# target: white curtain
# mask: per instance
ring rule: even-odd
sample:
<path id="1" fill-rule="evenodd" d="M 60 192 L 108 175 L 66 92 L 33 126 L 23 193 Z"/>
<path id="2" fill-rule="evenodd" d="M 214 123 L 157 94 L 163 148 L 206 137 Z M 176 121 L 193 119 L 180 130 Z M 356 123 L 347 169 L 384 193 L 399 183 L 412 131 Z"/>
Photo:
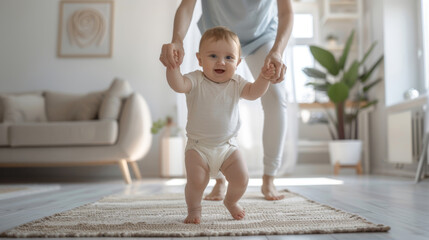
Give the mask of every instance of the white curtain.
<path id="1" fill-rule="evenodd" d="M 294 45 L 294 40 L 292 37 L 290 40 L 284 56 L 286 67 L 287 65 L 286 80 L 285 78 L 288 96 L 287 123 L 287 132 L 283 155 L 282 160 L 282 164 L 278 172 L 278 176 L 284 175 L 288 175 L 292 174 L 295 168 L 298 157 L 299 124 L 299 120 L 300 112 L 299 105 L 296 99 L 296 90 L 295 83 L 292 72 L 294 68 L 292 58 L 292 47 L 289 47 Z"/>

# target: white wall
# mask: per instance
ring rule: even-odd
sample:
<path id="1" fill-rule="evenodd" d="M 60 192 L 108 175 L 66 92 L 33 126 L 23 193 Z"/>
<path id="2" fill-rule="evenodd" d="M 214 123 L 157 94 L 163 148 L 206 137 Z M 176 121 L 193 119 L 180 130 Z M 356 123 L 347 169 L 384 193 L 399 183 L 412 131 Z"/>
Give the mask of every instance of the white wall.
<path id="1" fill-rule="evenodd" d="M 385 14 L 391 15 L 390 9 L 393 7 L 389 4 L 396 2 L 389 0 L 379 1 L 365 0 L 364 8 L 367 35 L 365 37 L 365 44 L 364 49 L 368 48 L 372 42 L 377 41 L 378 44 L 372 53 L 368 63 L 374 62 L 378 56 L 385 53 L 385 60 L 374 74 L 373 78 L 383 77 L 384 81 L 377 85 L 370 93 L 371 97 L 379 100 L 374 111 L 371 113 L 370 122 L 370 144 L 371 152 L 370 156 L 371 166 L 371 173 L 387 175 L 406 176 L 410 177 L 414 176 L 417 164 L 400 165 L 388 163 L 387 158 L 387 106 L 391 104 L 386 96 L 393 93 L 388 87 L 399 83 L 390 80 L 393 77 L 391 68 L 385 68 L 385 64 L 392 61 L 392 52 L 389 54 L 385 52 L 386 46 L 386 42 L 394 48 L 402 48 L 407 46 L 401 46 L 402 41 L 393 42 L 384 35 L 384 28 L 388 19 Z M 413 61 L 404 63 L 402 69 L 410 69 L 415 66 L 411 66 Z M 396 101 L 402 96 L 402 92 L 401 95 L 394 95 L 398 98 L 392 98 L 391 101 Z M 395 94 L 399 94 L 397 91 Z"/>
<path id="2" fill-rule="evenodd" d="M 80 58 L 70 59 L 56 57 L 59 10 L 59 0 L 0 0 L 0 92 L 15 92 L 31 90 L 50 90 L 81 93 L 104 89 L 108 87 L 114 77 L 120 77 L 129 81 L 135 90 L 143 95 L 148 103 L 154 120 L 169 115 L 175 115 L 175 95 L 166 82 L 164 68 L 158 59 L 162 44 L 171 40 L 171 35 L 174 15 L 177 5 L 177 1 L 165 0 L 158 1 L 144 0 L 116 0 L 114 8 L 114 23 L 113 56 L 109 58 Z M 145 159 L 139 163 L 145 176 L 156 176 L 158 172 L 158 138 L 155 137 L 151 151 Z M 100 167 L 87 171 L 92 171 L 98 175 L 120 175 L 119 167 Z M 73 169 L 57 169 L 69 173 Z M 74 169 L 80 173 L 83 169 Z M 48 169 L 46 173 L 53 171 Z"/>
<path id="3" fill-rule="evenodd" d="M 417 89 L 421 92 L 425 89 L 420 79 L 420 62 L 418 56 L 419 43 L 418 38 L 419 25 L 418 22 L 420 16 L 418 14 L 418 0 L 384 0 L 383 22 L 384 40 L 386 87 L 388 90 L 386 93 L 386 104 L 389 106 L 403 101 L 403 95 L 405 91 L 411 88 Z"/>

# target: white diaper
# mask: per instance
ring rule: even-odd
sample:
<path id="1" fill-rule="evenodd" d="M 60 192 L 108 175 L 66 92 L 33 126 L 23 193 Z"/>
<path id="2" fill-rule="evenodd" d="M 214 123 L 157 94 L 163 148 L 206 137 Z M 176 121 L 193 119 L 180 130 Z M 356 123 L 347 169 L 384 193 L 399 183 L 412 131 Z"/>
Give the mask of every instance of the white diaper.
<path id="1" fill-rule="evenodd" d="M 198 141 L 199 140 L 188 139 L 187 145 L 185 151 L 191 150 L 195 150 L 208 165 L 210 173 L 210 177 L 214 178 L 218 176 L 220 168 L 225 160 L 236 150 L 238 149 L 237 144 L 235 138 L 233 138 L 226 142 L 217 146 L 210 146 Z"/>

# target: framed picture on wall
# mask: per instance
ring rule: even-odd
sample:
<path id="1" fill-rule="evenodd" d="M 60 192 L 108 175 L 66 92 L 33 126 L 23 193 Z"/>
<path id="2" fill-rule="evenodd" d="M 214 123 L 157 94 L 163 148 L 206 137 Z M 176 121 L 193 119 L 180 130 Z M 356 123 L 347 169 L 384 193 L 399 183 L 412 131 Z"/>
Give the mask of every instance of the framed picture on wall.
<path id="1" fill-rule="evenodd" d="M 58 35 L 58 47 L 57 52 L 59 57 L 95 57 L 108 58 L 112 56 L 113 38 L 113 11 L 114 5 L 113 1 L 108 0 L 104 1 L 92 0 L 64 0 L 60 2 L 59 28 Z"/>

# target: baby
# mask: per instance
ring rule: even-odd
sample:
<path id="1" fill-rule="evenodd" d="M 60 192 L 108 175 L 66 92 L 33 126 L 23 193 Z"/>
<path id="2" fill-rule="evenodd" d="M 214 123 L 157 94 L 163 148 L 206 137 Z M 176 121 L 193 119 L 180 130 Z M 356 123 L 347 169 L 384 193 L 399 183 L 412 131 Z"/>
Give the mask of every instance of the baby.
<path id="1" fill-rule="evenodd" d="M 241 60 L 241 49 L 239 40 L 236 34 L 224 27 L 216 27 L 206 31 L 202 36 L 199 47 L 199 51 L 196 56 L 203 71 L 196 71 L 182 75 L 179 68 L 167 68 L 166 73 L 168 83 L 173 90 L 179 93 L 185 93 L 188 111 L 188 119 L 186 128 L 188 140 L 185 152 L 185 162 L 187 177 L 187 183 L 185 189 L 185 195 L 188 211 L 188 215 L 183 222 L 199 224 L 201 220 L 201 203 L 204 191 L 211 177 L 216 177 L 220 170 L 228 182 L 227 192 L 223 203 L 235 220 L 242 220 L 245 216 L 245 210 L 237 203 L 247 189 L 248 179 L 247 167 L 240 153 L 236 141 L 236 136 L 240 126 L 238 103 L 240 99 L 254 100 L 262 96 L 267 90 L 275 71 L 274 65 L 264 66 L 258 78 L 252 84 L 234 73 Z"/>

